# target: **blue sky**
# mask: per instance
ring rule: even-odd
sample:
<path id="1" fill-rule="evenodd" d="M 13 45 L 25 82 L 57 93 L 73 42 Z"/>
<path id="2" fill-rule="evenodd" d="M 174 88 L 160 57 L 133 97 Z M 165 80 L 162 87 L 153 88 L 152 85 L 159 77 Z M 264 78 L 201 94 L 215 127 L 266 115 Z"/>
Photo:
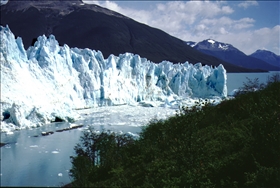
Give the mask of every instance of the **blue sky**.
<path id="1" fill-rule="evenodd" d="M 210 38 L 222 42 L 231 44 L 245 53 L 250 54 L 254 52 L 258 49 L 265 49 L 273 52 L 279 55 L 280 36 L 280 9 L 280 5 L 279 1 L 255 1 L 251 0 L 247 1 L 106 1 L 82 0 L 86 3 L 94 3 L 125 15 L 137 21 L 162 30 L 176 37 L 186 41 L 191 41 L 198 42 Z"/>

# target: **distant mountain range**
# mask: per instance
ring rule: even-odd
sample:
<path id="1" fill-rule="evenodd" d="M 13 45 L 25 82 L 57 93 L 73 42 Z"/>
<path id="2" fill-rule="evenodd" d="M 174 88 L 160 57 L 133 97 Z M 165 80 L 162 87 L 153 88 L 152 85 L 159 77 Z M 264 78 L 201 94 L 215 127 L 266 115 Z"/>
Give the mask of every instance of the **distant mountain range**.
<path id="1" fill-rule="evenodd" d="M 274 66 L 279 67 L 280 67 L 280 56 L 275 54 L 272 52 L 265 50 L 257 50 L 257 51 L 250 55 L 250 57 L 254 57 L 255 58 L 260 59 Z"/>
<path id="2" fill-rule="evenodd" d="M 166 60 L 175 63 L 179 62 L 183 63 L 187 61 L 194 64 L 198 62 L 209 65 L 216 66 L 222 63 L 228 72 L 253 72 L 259 70 L 253 70 L 231 64 L 216 57 L 208 55 L 188 46 L 185 42 L 166 33 L 160 30 L 135 21 L 118 13 L 96 5 L 90 4 L 85 4 L 80 0 L 58 0 L 54 1 L 36 0 L 10 0 L 7 4 L 1 6 L 1 25 L 4 26 L 8 25 L 14 34 L 23 38 L 25 49 L 34 43 L 38 36 L 45 34 L 47 36 L 53 34 L 62 45 L 67 43 L 70 47 L 87 48 L 101 51 L 106 58 L 111 54 L 118 55 L 122 53 L 129 52 L 140 55 L 156 63 Z"/>
<path id="3" fill-rule="evenodd" d="M 191 41 L 187 41 L 186 44 L 192 47 L 197 50 L 206 54 L 211 55 L 218 58 L 235 65 L 246 68 L 253 69 L 260 69 L 268 71 L 280 71 L 280 57 L 275 54 L 271 52 L 267 51 L 259 50 L 249 56 L 245 54 L 230 44 L 228 44 L 216 41 L 212 39 L 208 39 L 197 43 Z"/>

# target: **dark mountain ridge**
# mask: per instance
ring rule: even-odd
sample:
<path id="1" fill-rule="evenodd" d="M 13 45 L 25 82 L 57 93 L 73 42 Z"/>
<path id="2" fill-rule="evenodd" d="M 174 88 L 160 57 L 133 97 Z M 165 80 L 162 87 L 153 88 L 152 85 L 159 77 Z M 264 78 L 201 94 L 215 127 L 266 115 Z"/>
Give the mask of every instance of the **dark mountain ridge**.
<path id="1" fill-rule="evenodd" d="M 268 71 L 279 71 L 280 69 L 280 68 L 274 65 L 270 64 L 263 60 L 252 56 L 248 56 L 244 53 L 230 44 L 228 44 L 216 41 L 211 39 L 207 39 L 200 42 L 196 43 L 189 41 L 185 42 L 190 46 L 191 46 L 195 49 L 206 54 L 211 55 L 218 58 L 230 63 L 234 65 L 250 69 L 260 69 Z"/>
<path id="2" fill-rule="evenodd" d="M 250 55 L 248 56 L 252 57 L 262 60 L 272 65 L 280 68 L 280 56 L 270 51 L 264 50 L 257 50 L 257 51 L 253 53 Z"/>
<path id="3" fill-rule="evenodd" d="M 33 44 L 37 37 L 43 34 L 47 36 L 53 34 L 60 43 L 69 45 L 70 47 L 87 48 L 101 51 L 106 59 L 111 54 L 117 55 L 127 52 L 138 54 L 156 63 L 166 60 L 176 63 L 180 62 L 183 63 L 187 61 L 194 63 L 200 62 L 203 64 L 217 66 L 222 63 L 228 72 L 250 72 L 257 71 L 233 65 L 226 62 L 215 57 L 204 54 L 188 46 L 185 42 L 170 35 L 160 30 L 135 21 L 127 17 L 115 12 L 99 6 L 91 4 L 85 4 L 80 0 L 74 0 L 70 1 L 64 0 L 51 1 L 33 0 L 11 0 L 6 4 L 1 6 L 1 25 L 5 26 L 8 25 L 13 33 L 17 36 L 22 37 L 25 48 Z"/>

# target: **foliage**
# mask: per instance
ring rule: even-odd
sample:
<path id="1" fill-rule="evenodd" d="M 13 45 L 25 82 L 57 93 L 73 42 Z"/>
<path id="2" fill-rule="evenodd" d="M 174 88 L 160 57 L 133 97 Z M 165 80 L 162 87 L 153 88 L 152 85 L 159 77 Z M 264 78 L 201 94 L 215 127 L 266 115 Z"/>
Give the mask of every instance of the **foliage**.
<path id="1" fill-rule="evenodd" d="M 231 100 L 225 100 L 215 106 L 210 104 L 207 100 L 198 102 L 196 106 L 189 108 L 183 107 L 175 116 L 165 120 L 153 120 L 140 132 L 140 138 L 136 140 L 127 134 L 120 135 L 104 131 L 98 133 L 90 128 L 81 138 L 81 143 L 75 147 L 76 155 L 71 157 L 73 166 L 71 172 L 73 179 L 73 186 L 84 187 L 179 187 L 230 187 L 279 187 L 280 181 L 280 82 L 269 82 L 265 87 L 254 92 L 246 92 Z"/>
<path id="2" fill-rule="evenodd" d="M 239 88 L 238 92 L 234 95 L 236 96 L 246 93 L 255 91 L 264 89 L 266 86 L 267 85 L 272 84 L 270 83 L 280 82 L 280 75 L 279 73 L 275 73 L 270 76 L 267 77 L 267 83 L 260 83 L 259 79 L 257 78 L 256 78 L 252 80 L 247 77 L 246 78 L 247 81 L 245 82 L 243 82 L 243 86 Z"/>
<path id="3" fill-rule="evenodd" d="M 119 162 L 125 161 L 128 157 L 125 151 L 128 147 L 134 143 L 135 141 L 131 135 L 127 134 L 118 134 L 108 131 L 103 130 L 101 133 L 97 131 L 90 127 L 83 135 L 80 139 L 80 143 L 76 145 L 74 149 L 77 155 L 76 157 L 71 156 L 72 163 L 73 167 L 70 171 L 71 176 L 74 178 L 73 186 L 84 187 L 93 186 L 92 183 L 98 181 L 103 181 L 109 177 L 113 176 L 114 172 L 122 164 Z"/>
<path id="4" fill-rule="evenodd" d="M 267 84 L 275 83 L 276 82 L 280 82 L 280 74 L 279 73 L 275 73 L 270 76 L 268 76 L 267 80 Z"/>

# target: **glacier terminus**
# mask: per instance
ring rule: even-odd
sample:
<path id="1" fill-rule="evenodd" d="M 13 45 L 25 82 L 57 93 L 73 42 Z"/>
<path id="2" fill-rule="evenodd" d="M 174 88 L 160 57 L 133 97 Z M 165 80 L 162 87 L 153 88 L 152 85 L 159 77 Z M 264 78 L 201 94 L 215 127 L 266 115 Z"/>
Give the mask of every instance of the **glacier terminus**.
<path id="1" fill-rule="evenodd" d="M 36 42 L 26 50 L 20 37 L 16 38 L 8 26 L 4 27 L 0 26 L 1 44 L 0 49 L 1 71 L 1 132 L 18 129 L 41 126 L 57 119 L 63 120 L 71 122 L 79 118 L 78 109 L 91 108 L 98 108 L 102 106 L 128 105 L 133 106 L 152 106 L 156 104 L 164 108 L 172 108 L 184 105 L 184 101 L 188 99 L 207 98 L 223 98 L 227 96 L 226 78 L 226 71 L 223 66 L 213 67 L 199 63 L 194 65 L 187 62 L 176 64 L 166 61 L 156 64 L 136 54 L 128 53 L 118 55 L 120 56 L 111 55 L 106 59 L 103 57 L 102 52 L 89 49 L 70 48 L 66 43 L 61 47 L 53 34 L 48 37 L 44 35 L 38 37 Z"/>

